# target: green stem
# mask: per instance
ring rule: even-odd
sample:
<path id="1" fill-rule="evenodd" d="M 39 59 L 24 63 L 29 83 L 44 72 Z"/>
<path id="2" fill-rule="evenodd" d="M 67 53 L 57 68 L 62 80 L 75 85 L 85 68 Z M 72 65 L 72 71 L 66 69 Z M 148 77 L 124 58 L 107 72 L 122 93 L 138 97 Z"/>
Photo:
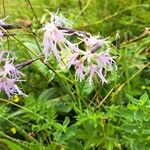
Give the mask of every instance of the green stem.
<path id="1" fill-rule="evenodd" d="M 39 28 L 40 26 L 40 21 L 39 21 L 37 16 L 34 10 L 30 1 L 31 0 L 27 0 L 28 3 L 33 14 L 35 18 L 37 23 L 38 23 Z"/>
<path id="2" fill-rule="evenodd" d="M 35 41 L 40 52 L 42 52 L 42 50 L 38 41 L 36 35 L 33 31 L 32 27 L 30 27 L 30 29 L 33 35 L 33 37 Z"/>
<path id="3" fill-rule="evenodd" d="M 131 6 L 120 11 L 116 12 L 115 13 L 104 18 L 99 21 L 97 21 L 97 22 L 86 25 L 84 25 L 84 27 L 86 27 L 94 25 L 100 24 L 115 17 L 126 12 L 126 11 L 134 9 L 140 7 L 138 8 L 142 7 L 149 8 L 150 6 L 149 4 L 139 4 L 141 5 L 137 5 Z M 83 28 L 83 25 L 82 27 L 78 27 L 80 28 Z"/>
<path id="4" fill-rule="evenodd" d="M 5 19 L 6 14 L 5 5 L 5 0 L 2 0 L 3 10 L 3 16 Z"/>

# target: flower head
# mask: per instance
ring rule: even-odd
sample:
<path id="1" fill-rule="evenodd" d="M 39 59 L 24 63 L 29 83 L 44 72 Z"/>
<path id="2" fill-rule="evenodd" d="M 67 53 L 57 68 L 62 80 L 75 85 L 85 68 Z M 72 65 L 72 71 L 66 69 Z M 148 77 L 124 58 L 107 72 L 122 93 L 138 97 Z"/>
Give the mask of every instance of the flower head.
<path id="1" fill-rule="evenodd" d="M 78 49 L 76 45 L 76 44 L 71 43 L 67 38 L 68 34 L 67 35 L 66 30 L 61 30 L 57 27 L 60 26 L 64 26 L 69 24 L 69 21 L 67 19 L 57 16 L 54 14 L 52 14 L 51 17 L 51 22 L 46 24 L 44 28 L 42 29 L 45 31 L 43 40 L 44 50 L 45 60 L 47 60 L 51 52 L 54 55 L 59 63 L 62 64 L 61 55 L 60 57 L 60 52 L 62 49 L 62 48 L 66 47 L 72 50 L 72 51 L 76 51 Z"/>
<path id="2" fill-rule="evenodd" d="M 85 42 L 86 48 L 87 50 L 91 51 L 93 47 L 94 48 L 96 45 L 100 47 L 108 44 L 108 43 L 107 39 L 103 39 L 99 37 L 101 36 L 92 36 L 90 33 L 89 36 L 87 36 L 83 35 L 82 38 L 84 39 L 81 39 Z"/>
<path id="3" fill-rule="evenodd" d="M 100 36 L 93 36 L 89 33 L 75 30 L 74 29 L 66 28 L 66 26 L 70 23 L 67 19 L 57 16 L 54 14 L 51 15 L 51 22 L 45 25 L 44 30 L 45 32 L 43 41 L 44 47 L 45 61 L 49 56 L 51 52 L 56 58 L 60 65 L 61 64 L 65 64 L 67 69 L 74 65 L 75 71 L 75 75 L 79 80 L 80 82 L 86 78 L 87 76 L 90 82 L 91 84 L 95 75 L 100 79 L 102 83 L 107 83 L 106 76 L 107 72 L 109 71 L 113 71 L 116 66 L 114 59 L 110 56 L 109 51 L 109 43 L 108 39 L 100 38 Z M 76 44 L 72 43 L 66 37 L 74 35 L 78 36 L 80 41 Z M 69 51 L 66 57 L 64 57 L 67 61 L 66 65 L 65 62 L 63 59 L 63 53 L 64 50 Z M 81 43 L 83 43 L 85 47 L 85 48 L 81 49 L 79 48 Z"/>
<path id="4" fill-rule="evenodd" d="M 112 71 L 114 70 L 114 66 L 116 67 L 115 61 L 113 59 L 109 54 L 109 50 L 107 47 L 107 43 L 109 42 L 105 39 L 98 39 L 95 37 L 90 36 L 90 37 L 85 38 L 85 40 L 84 41 L 86 46 L 87 46 L 85 50 L 80 50 L 72 55 L 68 61 L 68 66 L 74 65 L 76 71 L 76 75 L 79 79 L 81 82 L 87 75 L 88 77 L 90 85 L 91 84 L 95 75 L 97 75 L 100 79 L 102 83 L 108 83 L 106 79 L 107 70 L 108 71 Z M 102 47 L 105 45 L 107 49 L 107 50 L 101 50 L 101 46 Z M 76 62 L 82 62 L 81 64 Z M 100 48 L 100 53 L 99 51 Z M 78 66 L 80 67 L 77 67 Z"/>
<path id="5" fill-rule="evenodd" d="M 57 43 L 63 43 L 64 41 L 64 33 L 61 31 L 53 24 L 48 23 L 45 27 L 44 29 L 45 31 L 44 37 L 43 41 L 44 47 L 45 60 L 47 60 L 50 53 L 50 52 L 54 54 L 58 62 L 61 63 L 60 55 L 58 50 L 57 49 Z"/>
<path id="6" fill-rule="evenodd" d="M 75 65 L 76 75 L 79 79 L 81 82 L 84 78 L 84 70 L 82 61 L 78 60 L 73 64 Z"/>
<path id="7" fill-rule="evenodd" d="M 25 95 L 19 88 L 16 84 L 16 83 L 22 81 L 20 80 L 23 75 L 14 65 L 13 63 L 14 61 L 14 57 L 12 52 L 10 51 L 1 51 L 0 54 L 0 92 L 3 91 L 6 93 L 9 98 L 14 94 Z"/>

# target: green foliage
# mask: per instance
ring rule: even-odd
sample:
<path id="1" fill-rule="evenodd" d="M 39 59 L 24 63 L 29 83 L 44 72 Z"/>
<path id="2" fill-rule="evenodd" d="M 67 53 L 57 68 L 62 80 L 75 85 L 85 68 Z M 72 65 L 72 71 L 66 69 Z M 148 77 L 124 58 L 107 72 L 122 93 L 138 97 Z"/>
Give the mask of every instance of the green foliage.
<path id="1" fill-rule="evenodd" d="M 72 75 L 73 69 L 69 71 L 59 67 L 56 62 L 54 57 L 50 58 L 46 64 L 41 58 L 22 70 L 26 75 L 26 82 L 20 85 L 29 96 L 24 98 L 16 95 L 8 100 L 4 94 L 0 92 L 0 149 L 7 150 L 121 150 L 125 149 L 130 150 L 150 150 L 150 101 L 149 97 L 150 93 L 150 49 L 149 45 L 150 37 L 145 28 L 149 26 L 150 22 L 150 1 L 148 0 L 65 0 L 67 1 L 59 0 L 24 0 L 26 1 L 18 0 L 15 1 L 5 0 L 0 1 L 0 2 L 0 18 L 10 15 L 8 22 L 21 25 L 23 21 L 31 20 L 33 25 L 29 28 L 15 29 L 10 32 L 17 35 L 5 38 L 3 44 L 3 48 L 0 44 L 0 49 L 12 49 L 16 54 L 16 64 L 25 60 L 36 58 L 41 53 L 43 48 L 42 43 L 42 35 L 40 31 L 43 24 L 49 21 L 49 11 L 56 12 L 59 8 L 59 13 L 72 21 L 74 28 L 91 32 L 95 34 L 99 33 L 105 37 L 110 36 L 110 41 L 112 41 L 112 53 L 116 55 L 117 71 L 108 75 L 109 83 L 102 85 L 98 80 L 94 80 L 94 85 L 89 85 L 88 81 L 82 82 L 77 82 Z M 117 51 L 114 44 L 115 38 L 115 33 L 120 30 L 120 38 L 121 45 Z M 67 55 L 67 51 L 63 55 Z M 31 7 L 29 4 L 31 1 Z"/>
<path id="2" fill-rule="evenodd" d="M 126 108 L 120 108 L 118 111 L 120 117 L 123 117 L 122 124 L 123 138 L 124 138 L 126 142 L 125 142 L 130 148 L 131 149 L 149 149 L 150 143 L 149 136 L 150 138 L 150 130 L 148 125 L 150 122 L 149 112 L 150 104 L 150 100 L 146 92 L 140 98 L 139 100 L 132 97 L 128 96 L 129 102 Z"/>

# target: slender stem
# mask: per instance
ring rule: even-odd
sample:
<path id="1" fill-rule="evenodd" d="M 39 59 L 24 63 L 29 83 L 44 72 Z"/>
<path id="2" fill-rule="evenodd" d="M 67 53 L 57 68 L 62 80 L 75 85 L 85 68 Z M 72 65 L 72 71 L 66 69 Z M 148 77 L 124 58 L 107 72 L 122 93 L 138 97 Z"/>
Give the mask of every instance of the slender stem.
<path id="1" fill-rule="evenodd" d="M 75 18 L 74 21 L 76 21 L 78 17 L 80 17 L 83 13 L 89 6 L 91 2 L 91 0 L 88 0 L 86 6 L 85 4 L 85 8 L 84 6 L 83 8 Z"/>
<path id="2" fill-rule="evenodd" d="M 36 36 L 36 35 L 35 31 L 34 33 L 32 27 L 30 27 L 32 33 L 35 41 L 40 52 L 42 52 L 41 48 Z"/>
<path id="3" fill-rule="evenodd" d="M 115 93 L 115 95 L 119 94 L 119 93 L 126 84 L 133 79 L 144 69 L 150 65 L 150 62 L 149 62 L 146 64 L 139 70 L 134 74 L 127 80 L 121 85 L 118 87 Z M 111 94 L 114 90 L 114 88 L 112 88 L 109 92 L 100 103 L 96 108 L 96 109 L 99 108 L 100 108 L 100 107 Z"/>
<path id="4" fill-rule="evenodd" d="M 121 85 L 117 88 L 115 95 L 117 95 L 126 84 L 134 78 L 144 69 L 148 66 L 150 65 L 150 62 L 149 62 L 145 65 L 133 75 L 126 81 Z"/>
<path id="5" fill-rule="evenodd" d="M 114 89 L 113 87 L 104 98 L 99 104 L 96 108 L 96 109 L 99 108 L 100 108 L 100 107 L 110 95 Z"/>
<path id="6" fill-rule="evenodd" d="M 37 16 L 34 10 L 30 1 L 31 0 L 27 0 L 28 3 L 35 18 L 37 23 L 38 23 L 39 28 L 40 26 L 40 21 L 39 21 Z"/>
<path id="7" fill-rule="evenodd" d="M 5 102 L 17 107 L 22 109 L 29 113 L 30 113 L 40 118 L 41 119 L 45 120 L 47 123 L 48 120 L 42 116 L 39 115 L 39 114 L 32 111 L 27 108 L 21 106 L 8 100 L 7 100 L 0 98 L 0 101 Z"/>
<path id="8" fill-rule="evenodd" d="M 27 137 L 31 139 L 35 142 L 39 142 L 31 136 L 24 130 L 20 127 L 7 118 L 1 115 L 1 119 L 2 118 L 8 122 L 13 126 L 19 130 Z"/>
<path id="9" fill-rule="evenodd" d="M 23 146 L 27 148 L 28 148 L 29 143 L 25 141 L 20 140 L 12 137 L 6 134 L 1 131 L 0 130 L 0 134 L 2 138 L 2 136 L 10 140 L 12 140 L 12 141 L 22 145 Z M 3 139 L 0 139 L 0 141 L 1 140 Z"/>
<path id="10" fill-rule="evenodd" d="M 2 0 L 3 10 L 3 16 L 5 19 L 6 14 L 5 5 L 5 0 Z"/>
<path id="11" fill-rule="evenodd" d="M 88 24 L 81 27 L 78 28 L 83 28 L 94 25 L 100 24 L 115 17 L 126 12 L 126 11 L 131 10 L 135 8 L 142 7 L 149 8 L 150 6 L 149 4 L 139 4 L 141 5 L 137 5 L 131 6 L 120 11 L 116 12 L 115 13 L 104 18 L 99 21 L 98 21 L 94 23 Z"/>

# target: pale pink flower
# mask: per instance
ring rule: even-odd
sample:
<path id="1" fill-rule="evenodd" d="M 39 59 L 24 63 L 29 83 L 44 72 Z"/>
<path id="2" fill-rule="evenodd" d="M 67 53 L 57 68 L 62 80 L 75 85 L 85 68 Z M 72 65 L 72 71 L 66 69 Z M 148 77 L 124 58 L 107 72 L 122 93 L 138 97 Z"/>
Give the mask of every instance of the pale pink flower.
<path id="1" fill-rule="evenodd" d="M 80 83 L 84 78 L 84 69 L 83 62 L 82 61 L 78 59 L 79 54 L 77 53 L 73 53 L 73 55 L 68 59 L 67 66 L 69 68 L 73 65 L 75 68 L 76 73 L 76 77 L 80 80 Z"/>
<path id="2" fill-rule="evenodd" d="M 89 79 L 89 83 L 92 84 L 94 74 L 96 73 L 97 69 L 96 65 L 92 64 L 91 63 L 88 67 L 88 72 L 87 73 L 89 74 L 89 78 L 87 79 Z"/>
<path id="3" fill-rule="evenodd" d="M 98 67 L 96 71 L 97 74 L 100 79 L 101 79 L 103 85 L 103 83 L 108 83 L 106 79 L 103 74 L 103 69 Z"/>
<path id="4" fill-rule="evenodd" d="M 14 65 L 13 63 L 14 61 L 14 57 L 12 52 L 10 51 L 1 51 L 0 54 L 0 92 L 4 91 L 7 95 L 9 98 L 14 94 L 24 95 L 25 97 L 25 95 L 19 88 L 16 84 L 16 83 L 22 81 L 20 80 L 23 75 Z"/>
<path id="5" fill-rule="evenodd" d="M 86 46 L 89 51 L 91 51 L 91 50 L 95 45 L 99 45 L 99 47 L 100 47 L 107 44 L 108 43 L 107 39 L 100 39 L 99 36 L 94 36 L 90 35 L 89 37 L 84 37 L 84 41 Z"/>
<path id="6" fill-rule="evenodd" d="M 24 75 L 13 65 L 13 64 L 8 61 L 5 61 L 5 64 L 3 68 L 4 68 L 6 74 L 8 74 L 10 78 L 18 79 L 22 78 L 20 77 Z"/>
<path id="7" fill-rule="evenodd" d="M 50 54 L 50 53 L 54 54 L 54 55 L 59 63 L 62 64 L 61 55 L 60 57 L 60 52 L 62 49 L 62 48 L 66 47 L 72 50 L 73 51 L 77 51 L 78 48 L 77 45 L 72 43 L 68 40 L 67 41 L 67 36 L 69 36 L 66 32 L 66 30 L 62 30 L 58 29 L 57 25 L 58 26 L 62 26 L 68 23 L 67 20 L 67 19 L 59 17 L 55 15 L 52 15 L 51 18 L 51 22 L 46 24 L 44 28 L 42 29 L 45 31 L 43 40 L 44 48 L 45 61 L 47 60 Z"/>
<path id="8" fill-rule="evenodd" d="M 64 42 L 64 33 L 57 28 L 54 24 L 50 24 L 50 23 L 46 25 L 44 29 L 45 31 L 44 37 L 43 41 L 44 47 L 45 60 L 47 60 L 49 56 L 50 52 L 52 52 L 55 56 L 58 62 L 61 63 L 61 60 L 59 52 L 57 49 L 57 43 Z"/>
<path id="9" fill-rule="evenodd" d="M 80 81 L 81 82 L 84 78 L 84 69 L 83 71 L 84 67 L 83 69 L 83 63 L 80 61 L 76 61 L 74 65 L 75 65 L 76 75 Z"/>
<path id="10" fill-rule="evenodd" d="M 107 83 L 107 81 L 104 76 L 102 72 L 104 70 L 101 68 L 98 67 L 100 66 L 93 64 L 92 64 L 88 66 L 88 72 L 89 76 L 88 80 L 89 78 L 89 83 L 92 84 L 93 78 L 96 73 L 101 80 L 102 82 L 103 85 L 103 83 Z"/>
<path id="11" fill-rule="evenodd" d="M 92 50 L 93 43 L 95 46 L 95 43 L 99 44 L 103 44 L 100 46 L 102 46 L 108 43 L 106 42 L 108 41 L 100 42 L 104 40 L 95 39 L 95 37 L 90 37 L 91 41 L 90 41 L 89 45 L 91 45 L 91 47 L 90 49 L 86 49 L 86 51 L 80 50 L 77 52 L 72 54 L 72 55 L 68 60 L 68 64 L 69 68 L 72 64 L 74 66 L 76 71 L 76 75 L 79 79 L 81 82 L 87 75 L 88 77 L 89 82 L 91 85 L 95 74 L 96 75 L 100 78 L 100 79 L 102 83 L 108 83 L 108 80 L 107 82 L 106 78 L 107 71 L 113 71 L 116 66 L 115 62 L 111 56 L 110 58 L 109 52 L 108 50 L 101 52 L 98 51 L 100 50 L 96 50 L 94 53 L 91 51 L 89 50 Z M 78 64 L 77 62 L 82 62 L 81 66 L 79 63 L 79 68 L 79 70 L 77 66 Z M 97 43 L 98 42 L 100 43 Z"/>
<path id="12" fill-rule="evenodd" d="M 6 93 L 9 98 L 14 94 L 22 95 L 26 96 L 25 95 L 19 88 L 16 84 L 17 80 L 16 79 L 12 79 L 5 77 L 0 77 L 0 92 L 3 91 Z"/>
<path id="13" fill-rule="evenodd" d="M 84 32 L 80 31 L 79 32 L 75 30 L 64 27 L 65 26 L 69 24 L 67 19 L 59 17 L 52 13 L 51 18 L 51 23 L 45 24 L 47 25 L 43 28 L 45 32 L 43 41 L 44 47 L 45 60 L 47 60 L 51 52 L 56 57 L 57 61 L 61 64 L 66 62 L 62 60 L 63 49 L 64 50 L 66 49 L 71 51 L 68 53 L 66 66 L 68 69 L 72 66 L 74 66 L 75 70 L 75 74 L 77 78 L 78 78 L 80 82 L 87 77 L 88 77 L 90 84 L 91 84 L 96 74 L 99 79 L 100 79 L 102 83 L 107 83 L 106 76 L 106 75 L 108 71 L 113 71 L 116 66 L 115 62 L 112 57 L 110 57 L 108 49 L 109 49 L 109 43 L 107 39 L 103 39 L 98 36 L 93 36 L 89 33 Z M 72 35 L 76 35 L 80 37 L 80 40 L 78 44 L 71 43 L 67 38 L 67 37 Z M 78 46 L 81 42 L 85 44 L 85 49 L 83 50 L 79 49 Z"/>
<path id="14" fill-rule="evenodd" d="M 77 57 L 80 55 L 77 53 L 73 53 L 73 55 L 69 57 L 69 58 L 67 62 L 67 67 L 70 68 L 72 66 L 70 65 L 75 65 L 78 60 L 77 61 Z"/>
<path id="15" fill-rule="evenodd" d="M 117 69 L 115 61 L 114 62 L 113 58 L 110 57 L 108 53 L 108 52 L 104 53 L 103 53 L 97 56 L 97 63 L 100 69 L 101 68 L 102 68 L 104 72 L 104 75 L 106 75 L 106 72 L 109 71 L 113 71 L 113 66 Z"/>

